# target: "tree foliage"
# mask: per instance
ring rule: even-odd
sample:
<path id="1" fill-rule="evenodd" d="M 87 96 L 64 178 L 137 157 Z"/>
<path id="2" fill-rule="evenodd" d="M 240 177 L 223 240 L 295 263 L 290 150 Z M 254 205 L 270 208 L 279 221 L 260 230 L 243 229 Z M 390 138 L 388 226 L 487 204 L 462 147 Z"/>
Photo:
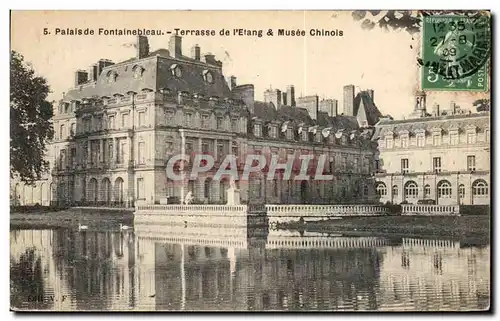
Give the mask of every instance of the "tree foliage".
<path id="1" fill-rule="evenodd" d="M 353 19 L 357 21 L 361 21 L 361 26 L 363 29 L 370 30 L 377 26 L 387 31 L 392 30 L 403 30 L 413 35 L 414 34 L 420 32 L 422 17 L 433 15 L 459 15 L 472 17 L 479 14 L 486 14 L 483 12 L 468 10 L 457 10 L 453 11 L 439 10 L 426 11 L 394 10 L 383 11 L 379 10 L 358 10 L 352 12 Z"/>
<path id="2" fill-rule="evenodd" d="M 479 99 L 473 102 L 473 106 L 477 108 L 475 109 L 479 112 L 490 111 L 490 100 L 488 99 Z"/>
<path id="3" fill-rule="evenodd" d="M 35 180 L 40 178 L 42 173 L 48 169 L 48 163 L 44 158 L 46 151 L 46 144 L 53 136 L 53 131 L 51 119 L 53 115 L 52 104 L 46 100 L 50 89 L 45 78 L 36 75 L 32 67 L 24 61 L 24 57 L 15 51 L 11 51 L 10 72 L 10 171 L 11 177 L 17 176 L 24 182 L 31 183 Z"/>

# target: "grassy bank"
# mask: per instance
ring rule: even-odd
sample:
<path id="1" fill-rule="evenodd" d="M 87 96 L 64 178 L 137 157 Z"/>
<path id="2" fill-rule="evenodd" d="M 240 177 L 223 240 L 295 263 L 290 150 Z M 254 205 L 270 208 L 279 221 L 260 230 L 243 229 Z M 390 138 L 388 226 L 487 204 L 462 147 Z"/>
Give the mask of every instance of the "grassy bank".
<path id="1" fill-rule="evenodd" d="M 32 226 L 43 227 L 67 227 L 78 226 L 79 222 L 80 224 L 91 225 L 97 227 L 101 224 L 111 224 L 120 223 L 132 225 L 133 220 L 133 212 L 129 210 L 119 209 L 92 209 L 71 208 L 67 209 L 59 209 L 52 211 L 47 210 L 38 212 L 36 211 L 11 212 L 10 217 L 10 225 L 14 227 L 28 227 Z"/>
<path id="2" fill-rule="evenodd" d="M 280 224 L 278 228 L 298 229 L 313 232 L 350 232 L 356 234 L 364 234 L 364 233 L 405 236 L 434 236 L 459 238 L 466 237 L 489 238 L 490 230 L 490 216 L 380 216 L 378 217 L 346 217 L 339 220 L 329 220 L 313 222 L 308 222 L 301 224 L 297 222 L 285 224 Z"/>

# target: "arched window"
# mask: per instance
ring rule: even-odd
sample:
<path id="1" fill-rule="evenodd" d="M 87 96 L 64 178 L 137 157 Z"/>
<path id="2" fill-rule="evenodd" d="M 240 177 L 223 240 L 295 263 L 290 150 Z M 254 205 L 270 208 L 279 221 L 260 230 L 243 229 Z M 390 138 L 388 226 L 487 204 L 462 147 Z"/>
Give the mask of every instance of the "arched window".
<path id="1" fill-rule="evenodd" d="M 377 195 L 382 196 L 388 195 L 387 194 L 387 190 L 386 185 L 382 182 L 380 182 L 376 184 L 376 191 Z M 365 187 L 367 188 L 366 184 Z"/>
<path id="2" fill-rule="evenodd" d="M 425 185 L 424 188 L 424 197 L 430 197 L 431 193 L 430 185 Z"/>
<path id="3" fill-rule="evenodd" d="M 476 196 L 481 196 L 488 195 L 488 184 L 483 180 L 477 180 L 473 183 L 472 187 L 473 195 Z"/>
<path id="4" fill-rule="evenodd" d="M 437 186 L 438 198 L 443 198 L 441 197 L 447 198 L 451 197 L 452 193 L 452 190 L 451 185 L 448 181 L 442 180 L 444 181 L 440 181 Z"/>
<path id="5" fill-rule="evenodd" d="M 418 195 L 418 186 L 415 182 L 411 181 L 410 181 L 406 183 L 405 188 L 405 197 L 416 198 Z"/>
<path id="6" fill-rule="evenodd" d="M 392 195 L 394 196 L 398 196 L 398 193 L 399 189 L 397 185 L 393 185 L 392 188 Z"/>
<path id="7" fill-rule="evenodd" d="M 458 189 L 459 195 L 459 196 L 462 200 L 465 196 L 465 186 L 462 184 L 460 184 Z"/>

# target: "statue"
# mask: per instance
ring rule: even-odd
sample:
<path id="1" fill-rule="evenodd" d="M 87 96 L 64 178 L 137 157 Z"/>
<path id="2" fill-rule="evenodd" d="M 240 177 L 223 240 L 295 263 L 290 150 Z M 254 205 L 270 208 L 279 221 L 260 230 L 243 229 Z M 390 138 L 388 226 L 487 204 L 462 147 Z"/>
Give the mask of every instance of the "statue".
<path id="1" fill-rule="evenodd" d="M 192 191 L 189 191 L 186 196 L 184 200 L 184 204 L 187 205 L 191 204 L 194 198 L 192 194 Z"/>

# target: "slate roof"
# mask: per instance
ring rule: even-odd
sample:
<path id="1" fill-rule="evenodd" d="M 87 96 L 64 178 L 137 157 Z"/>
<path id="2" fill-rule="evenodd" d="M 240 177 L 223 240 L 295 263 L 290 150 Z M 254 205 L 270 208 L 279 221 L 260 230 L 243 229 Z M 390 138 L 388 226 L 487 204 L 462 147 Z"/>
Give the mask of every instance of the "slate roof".
<path id="1" fill-rule="evenodd" d="M 359 110 L 360 106 L 364 106 L 365 110 L 366 118 L 369 125 L 375 125 L 383 115 L 381 113 L 370 96 L 367 92 L 361 90 L 356 96 L 354 100 L 354 115 L 357 115 Z M 364 104 L 361 104 L 361 100 L 362 102 Z"/>
<path id="2" fill-rule="evenodd" d="M 416 133 L 419 130 L 425 130 L 426 133 L 430 133 L 433 128 L 441 128 L 446 133 L 452 128 L 458 128 L 461 133 L 465 131 L 467 126 L 471 125 L 476 126 L 480 133 L 490 126 L 490 119 L 489 114 L 478 114 L 453 115 L 434 117 L 429 117 L 404 120 L 392 120 L 382 119 L 376 126 L 376 130 L 373 138 L 375 139 L 383 137 L 387 132 L 392 131 L 397 136 L 400 131 L 407 130 L 411 135 Z"/>
<path id="3" fill-rule="evenodd" d="M 272 104 L 259 101 L 255 101 L 254 106 L 254 112 L 252 116 L 257 117 L 265 122 L 268 122 L 276 120 L 281 122 L 290 121 L 298 125 L 299 124 L 303 123 L 307 126 L 313 126 L 318 125 L 321 127 L 332 127 L 332 130 L 342 129 L 351 130 L 357 130 L 359 127 L 356 117 L 350 116 L 339 115 L 335 117 L 330 117 L 327 113 L 318 111 L 317 116 L 317 120 L 313 120 L 309 115 L 308 111 L 304 108 L 300 108 L 289 106 L 282 106 L 277 110 Z"/>
<path id="4" fill-rule="evenodd" d="M 208 97 L 213 96 L 224 98 L 230 96 L 230 90 L 220 68 L 184 56 L 180 59 L 174 58 L 169 56 L 169 51 L 165 49 L 159 49 L 150 53 L 146 58 L 140 59 L 132 58 L 104 68 L 100 75 L 98 75 L 97 81 L 86 83 L 69 90 L 65 95 L 63 100 L 67 101 L 93 97 L 112 96 L 117 93 L 124 95 L 129 91 L 140 92 L 146 88 L 155 91 L 162 88 L 169 88 L 172 92 L 181 91 L 202 94 Z M 136 64 L 142 66 L 144 70 L 142 77 L 138 79 L 134 78 L 133 68 Z M 178 78 L 173 75 L 170 68 L 174 63 L 181 67 L 182 76 Z M 208 70 L 213 74 L 213 83 L 206 82 L 203 77 L 203 71 Z M 108 72 L 116 72 L 117 77 L 115 82 L 109 82 Z"/>

